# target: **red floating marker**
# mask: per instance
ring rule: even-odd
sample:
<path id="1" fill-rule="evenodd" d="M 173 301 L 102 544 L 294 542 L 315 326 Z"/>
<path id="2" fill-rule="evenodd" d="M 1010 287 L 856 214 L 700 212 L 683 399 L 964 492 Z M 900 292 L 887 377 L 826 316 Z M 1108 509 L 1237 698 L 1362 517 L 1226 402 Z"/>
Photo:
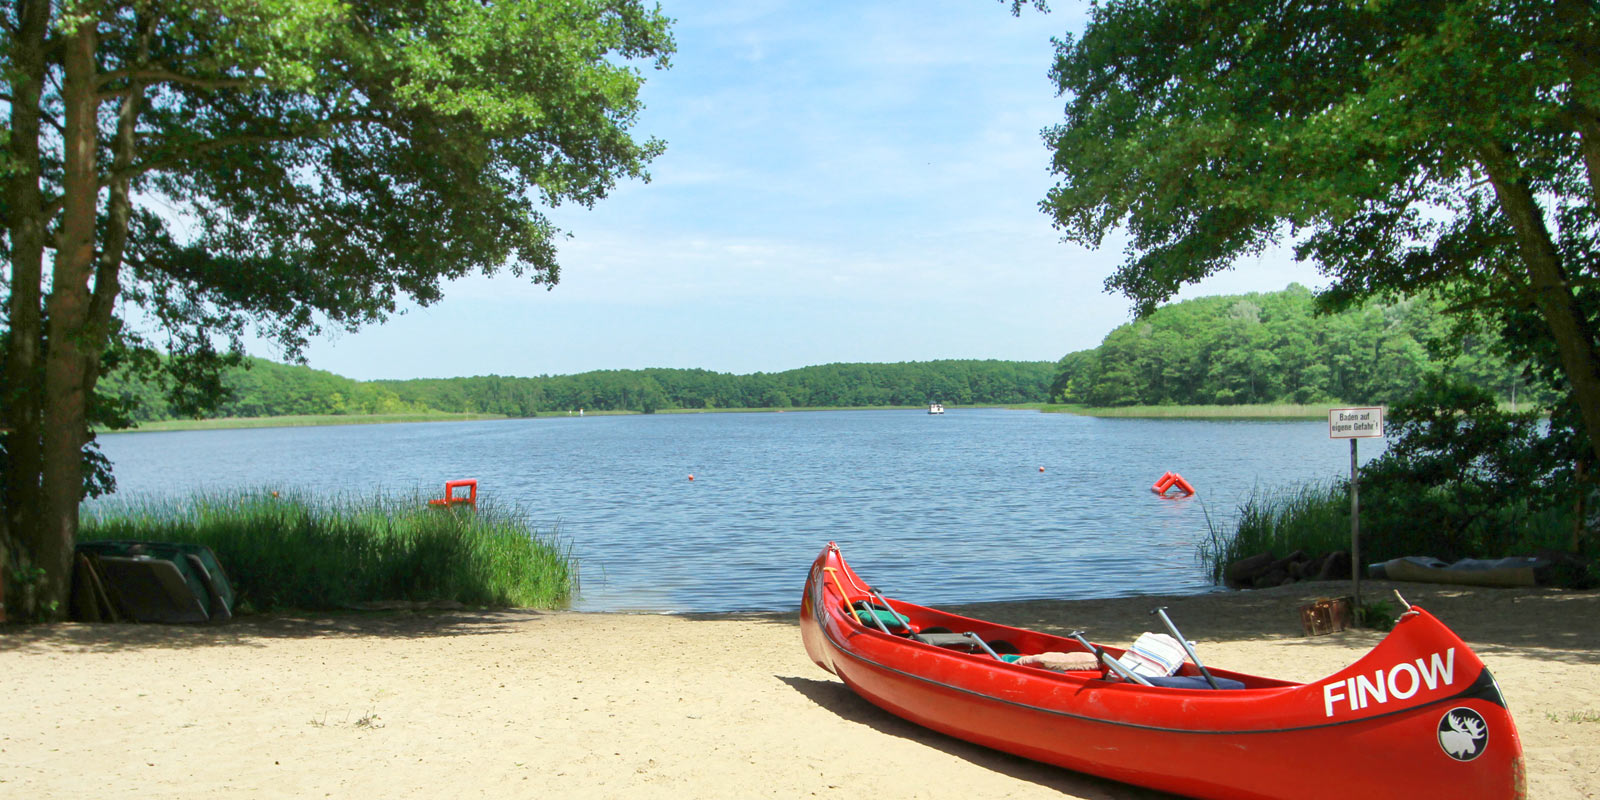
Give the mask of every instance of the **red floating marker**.
<path id="1" fill-rule="evenodd" d="M 693 474 L 689 474 L 688 476 L 688 480 L 691 481 L 695 480 L 695 476 Z"/>
<path id="2" fill-rule="evenodd" d="M 1193 486 L 1178 474 L 1167 470 L 1151 488 L 1156 494 L 1166 497 L 1169 489 L 1176 487 L 1186 496 L 1193 496 L 1196 492 Z"/>
<path id="3" fill-rule="evenodd" d="M 432 499 L 428 501 L 430 505 L 441 506 L 448 506 L 460 504 L 476 505 L 477 479 L 465 479 L 460 480 L 446 481 L 444 498 Z M 465 496 L 457 496 L 455 490 L 467 489 L 469 493 Z"/>

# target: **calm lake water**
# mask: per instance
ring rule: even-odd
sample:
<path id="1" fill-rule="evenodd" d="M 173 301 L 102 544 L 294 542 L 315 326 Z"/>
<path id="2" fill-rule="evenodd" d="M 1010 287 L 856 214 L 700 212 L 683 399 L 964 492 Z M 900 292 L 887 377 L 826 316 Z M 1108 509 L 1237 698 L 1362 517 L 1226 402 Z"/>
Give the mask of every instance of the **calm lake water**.
<path id="1" fill-rule="evenodd" d="M 580 565 L 582 588 L 572 608 L 599 611 L 723 611 L 795 609 L 810 561 L 832 539 L 865 577 L 889 595 L 927 604 L 1203 592 L 1212 588 L 1195 553 L 1207 535 L 1206 515 L 1229 519 L 1254 488 L 1286 487 L 1348 474 L 1349 443 L 1329 439 L 1324 421 L 1121 420 L 1021 411 L 953 408 L 940 417 L 920 410 L 562 417 L 501 421 L 115 434 L 98 437 L 114 466 L 121 494 L 186 494 L 197 488 L 293 489 L 362 495 L 376 491 L 438 495 L 448 479 L 476 478 L 482 498 L 522 507 L 540 529 L 558 528 Z M 1158 499 L 1149 486 L 1167 470 L 1177 471 L 1199 490 L 1193 499 Z M 1382 451 L 1378 439 L 1360 443 L 1362 462 Z"/>

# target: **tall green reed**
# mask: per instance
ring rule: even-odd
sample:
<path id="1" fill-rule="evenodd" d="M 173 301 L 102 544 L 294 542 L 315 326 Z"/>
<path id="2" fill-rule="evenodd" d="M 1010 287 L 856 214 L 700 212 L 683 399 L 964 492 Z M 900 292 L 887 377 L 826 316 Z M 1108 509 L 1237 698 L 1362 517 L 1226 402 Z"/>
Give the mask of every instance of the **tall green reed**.
<path id="1" fill-rule="evenodd" d="M 301 494 L 255 491 L 200 492 L 183 498 L 117 498 L 85 507 L 79 534 L 82 540 L 123 539 L 188 542 L 209 545 L 225 568 L 241 605 L 262 610 L 277 608 L 327 609 L 374 601 L 455 601 L 466 605 L 512 607 L 559 607 L 569 599 L 577 581 L 577 569 L 556 531 L 537 533 L 520 510 L 485 502 L 476 506 L 430 507 L 420 495 L 315 498 Z"/>
<path id="2" fill-rule="evenodd" d="M 1564 508 L 1535 508 L 1524 499 L 1473 514 L 1441 515 L 1436 510 L 1448 504 L 1449 489 L 1432 489 L 1426 497 L 1396 495 L 1384 487 L 1361 484 L 1360 532 L 1362 562 L 1369 564 L 1406 556 L 1432 556 L 1451 561 L 1461 557 L 1498 558 L 1513 555 L 1532 555 L 1544 549 L 1568 550 L 1574 522 L 1573 512 Z M 1229 562 L 1267 551 L 1281 557 L 1300 549 L 1313 557 L 1334 551 L 1350 551 L 1351 520 L 1349 487 L 1346 481 L 1336 480 L 1276 490 L 1255 489 L 1239 507 L 1233 519 L 1215 519 L 1207 510 L 1208 539 L 1199 546 L 1199 561 L 1209 569 L 1213 581 L 1220 583 Z"/>
<path id="3" fill-rule="evenodd" d="M 1234 520 L 1219 520 L 1206 511 L 1208 538 L 1200 547 L 1200 560 L 1208 565 L 1213 581 L 1220 583 L 1227 565 L 1233 561 L 1263 552 L 1271 552 L 1282 556 L 1302 549 L 1312 556 L 1349 548 L 1350 521 L 1348 492 L 1343 484 L 1336 483 L 1313 483 L 1285 489 L 1267 490 L 1257 487 L 1238 509 Z"/>

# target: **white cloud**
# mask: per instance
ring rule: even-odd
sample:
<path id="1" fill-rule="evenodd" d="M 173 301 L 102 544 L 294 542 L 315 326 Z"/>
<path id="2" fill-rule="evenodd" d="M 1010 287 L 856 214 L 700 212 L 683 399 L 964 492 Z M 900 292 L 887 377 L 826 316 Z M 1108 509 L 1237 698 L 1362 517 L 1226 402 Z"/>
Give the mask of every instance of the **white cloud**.
<path id="1" fill-rule="evenodd" d="M 1083 24 L 1079 7 L 1013 18 L 1004 4 L 982 0 L 840 4 L 663 0 L 680 46 L 669 72 L 648 72 L 639 134 L 665 139 L 669 150 L 651 166 L 652 183 L 625 183 L 592 210 L 563 206 L 550 214 L 573 237 L 561 243 L 562 282 L 551 292 L 507 276 L 469 279 L 448 286 L 445 302 L 378 328 L 312 348 L 312 364 L 356 377 L 483 373 L 534 374 L 645 366 L 701 367 L 734 372 L 772 371 L 832 361 L 894 361 L 952 357 L 1048 359 L 1095 344 L 1128 316 L 1128 301 L 1103 294 L 1102 282 L 1122 259 L 1119 241 L 1095 252 L 1063 243 L 1037 205 L 1052 183 L 1039 130 L 1060 120 L 1063 108 L 1046 76 L 1054 54 L 1048 38 Z M 1202 284 L 1198 292 L 1271 290 L 1310 274 L 1273 253 Z"/>

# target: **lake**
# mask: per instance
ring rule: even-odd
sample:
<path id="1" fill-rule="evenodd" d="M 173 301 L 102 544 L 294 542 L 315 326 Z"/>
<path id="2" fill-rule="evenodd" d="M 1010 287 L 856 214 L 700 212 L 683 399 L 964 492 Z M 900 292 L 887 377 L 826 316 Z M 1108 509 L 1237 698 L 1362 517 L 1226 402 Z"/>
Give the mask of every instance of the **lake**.
<path id="1" fill-rule="evenodd" d="M 1212 589 L 1196 548 L 1208 538 L 1206 516 L 1228 520 L 1251 491 L 1329 480 L 1349 473 L 1349 444 L 1328 438 L 1327 422 L 1108 419 L 1012 410 L 952 408 L 942 415 L 896 410 L 557 417 L 497 421 L 104 434 L 98 438 L 114 465 L 120 494 L 184 495 L 196 489 L 298 489 L 327 494 L 422 493 L 439 497 L 447 479 L 477 478 L 481 499 L 523 508 L 540 530 L 557 529 L 579 564 L 582 586 L 571 607 L 578 610 L 692 612 L 795 609 L 810 562 L 828 541 L 837 541 L 853 566 L 885 593 L 926 604 L 1204 592 Z M 1192 499 L 1160 499 L 1149 488 L 1167 470 L 1178 472 L 1198 490 Z M 1380 439 L 1360 444 L 1362 462 L 1382 451 Z"/>

